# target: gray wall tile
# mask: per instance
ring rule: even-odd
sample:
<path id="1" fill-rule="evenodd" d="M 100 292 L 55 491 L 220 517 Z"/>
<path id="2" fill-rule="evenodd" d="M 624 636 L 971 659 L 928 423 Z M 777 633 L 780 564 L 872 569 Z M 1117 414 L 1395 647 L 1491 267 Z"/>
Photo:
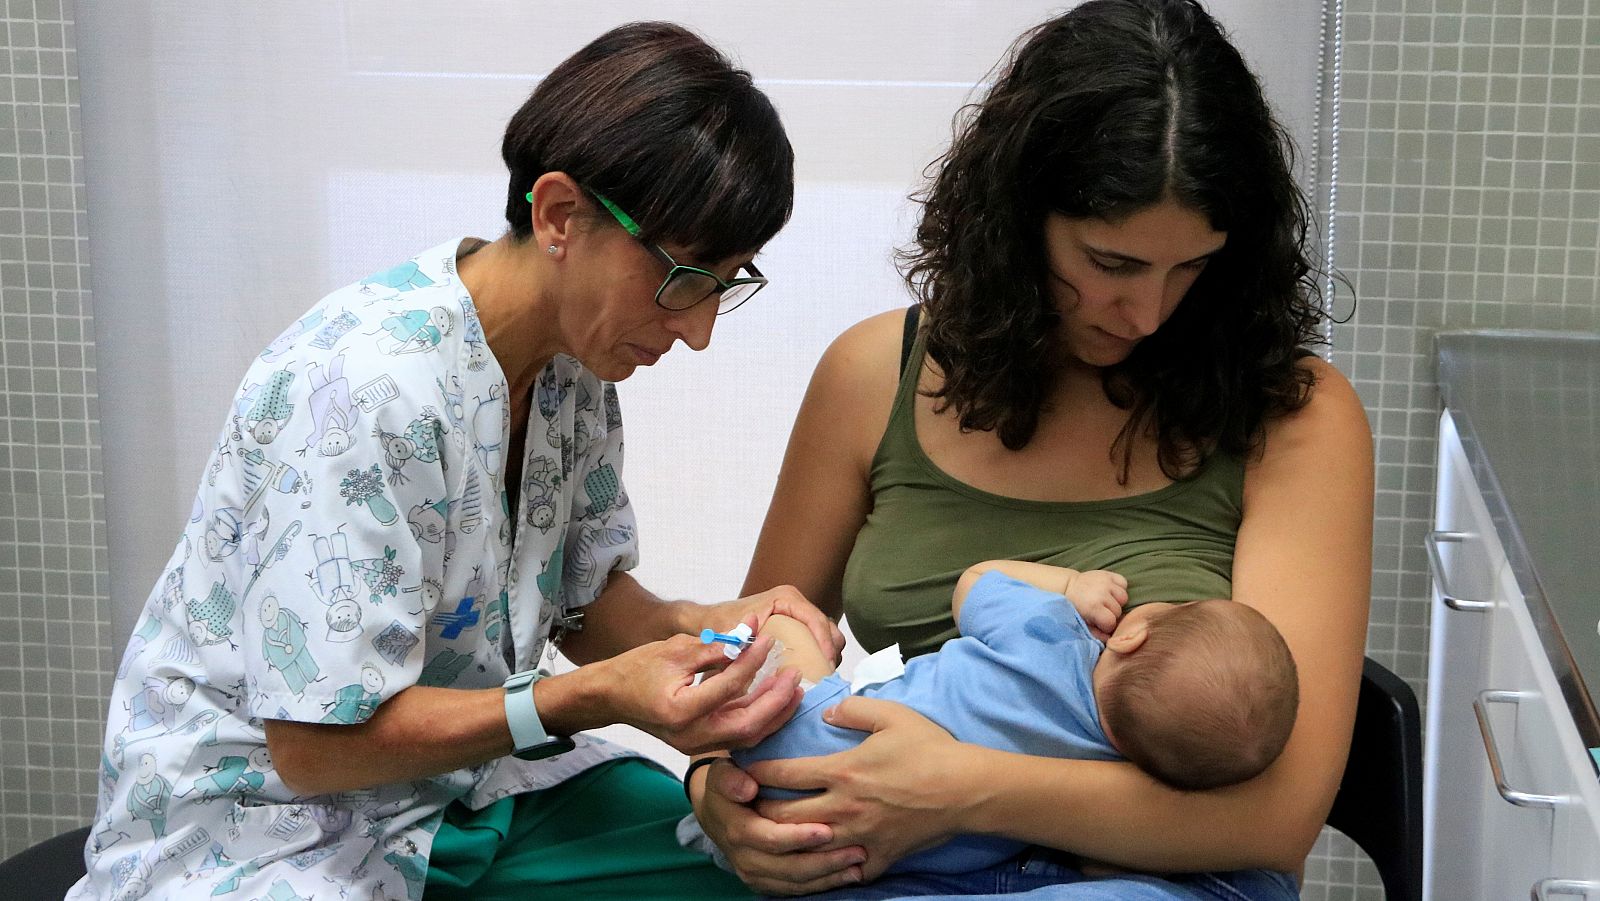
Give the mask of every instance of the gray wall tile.
<path id="1" fill-rule="evenodd" d="M 11 0 L 0 11 L 0 180 L 0 480 L 0 724 L 0 857 L 89 822 L 94 809 L 94 778 L 112 666 L 107 629 L 102 513 L 90 303 L 83 243 L 83 192 L 77 148 L 76 70 L 69 7 L 47 0 Z"/>

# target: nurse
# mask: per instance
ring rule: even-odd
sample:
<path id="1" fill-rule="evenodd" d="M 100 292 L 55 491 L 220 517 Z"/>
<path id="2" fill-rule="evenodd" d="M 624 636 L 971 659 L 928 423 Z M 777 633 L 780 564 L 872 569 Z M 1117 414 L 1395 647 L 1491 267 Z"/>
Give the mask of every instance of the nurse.
<path id="1" fill-rule="evenodd" d="M 639 558 L 634 512 L 623 482 L 623 418 L 614 383 L 657 361 L 677 343 L 704 350 L 719 316 L 742 305 L 767 283 L 753 257 L 789 218 L 794 155 L 773 106 L 745 73 L 693 34 L 667 23 L 637 23 L 611 30 L 554 69 L 510 120 L 504 135 L 506 233 L 494 240 L 455 236 L 323 298 L 252 362 L 199 488 L 195 516 L 152 594 L 114 686 L 97 835 L 86 850 L 89 873 L 70 896 L 381 897 L 747 897 L 739 881 L 677 845 L 671 829 L 688 810 L 679 781 L 626 750 L 580 733 L 611 724 L 632 724 L 686 753 L 752 743 L 784 723 L 800 697 L 793 673 L 751 684 L 762 653 L 732 662 L 691 635 L 781 613 L 801 618 L 829 649 L 843 646 L 834 624 L 790 587 L 714 605 L 658 599 L 627 574 Z M 192 682 L 183 726 L 171 723 L 125 760 L 130 701 L 147 683 Z M 558 644 L 578 669 L 550 677 L 539 668 Z M 263 467 L 299 474 L 289 485 L 262 482 Z M 249 536 L 253 552 L 232 553 Z"/>

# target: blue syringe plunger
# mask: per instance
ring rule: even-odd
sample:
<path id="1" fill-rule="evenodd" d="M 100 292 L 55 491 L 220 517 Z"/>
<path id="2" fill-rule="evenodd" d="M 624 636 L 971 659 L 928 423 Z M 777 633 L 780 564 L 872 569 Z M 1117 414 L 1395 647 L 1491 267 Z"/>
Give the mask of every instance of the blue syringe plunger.
<path id="1" fill-rule="evenodd" d="M 700 641 L 704 644 L 710 644 L 716 642 L 732 645 L 738 647 L 744 646 L 748 641 L 736 635 L 721 633 L 709 628 L 704 628 L 700 634 Z"/>

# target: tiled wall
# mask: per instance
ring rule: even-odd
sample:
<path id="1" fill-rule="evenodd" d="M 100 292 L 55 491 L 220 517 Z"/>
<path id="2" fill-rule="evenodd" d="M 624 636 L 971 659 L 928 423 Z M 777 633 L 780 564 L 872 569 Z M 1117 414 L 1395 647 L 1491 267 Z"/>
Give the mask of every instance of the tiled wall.
<path id="1" fill-rule="evenodd" d="M 105 595 L 103 518 L 96 413 L 92 317 L 87 280 L 82 169 L 78 143 L 76 64 L 72 0 L 0 0 L 0 340 L 0 857 L 88 822 L 93 813 L 95 772 L 112 666 Z"/>
<path id="2" fill-rule="evenodd" d="M 1430 526 L 1439 405 L 1432 337 L 1438 330 L 1485 327 L 1596 329 L 1600 322 L 1600 0 L 1346 0 L 1341 167 L 1337 221 L 1338 265 L 1353 283 L 1359 302 L 1353 321 L 1335 329 L 1333 361 L 1352 378 L 1366 405 L 1377 442 L 1376 542 L 1369 652 L 1424 693 L 1428 651 L 1429 579 L 1423 539 Z M 1382 898 L 1370 869 L 1344 840 L 1335 840 L 1325 861 L 1313 861 L 1307 875 L 1326 881 L 1325 895 L 1306 891 L 1306 898 Z M 1338 309 L 1348 313 L 1351 298 L 1341 295 Z"/>
<path id="3" fill-rule="evenodd" d="M 1334 361 L 1352 376 L 1369 412 L 1378 443 L 1377 550 L 1369 650 L 1422 690 L 1426 669 L 1428 575 L 1422 541 L 1430 522 L 1438 403 L 1431 335 L 1442 329 L 1493 327 L 1595 329 L 1600 321 L 1600 3 L 1588 0 L 1349 0 L 1346 22 L 1344 133 L 1338 228 L 1340 268 L 1353 280 L 1359 304 L 1354 321 L 1336 329 Z"/>

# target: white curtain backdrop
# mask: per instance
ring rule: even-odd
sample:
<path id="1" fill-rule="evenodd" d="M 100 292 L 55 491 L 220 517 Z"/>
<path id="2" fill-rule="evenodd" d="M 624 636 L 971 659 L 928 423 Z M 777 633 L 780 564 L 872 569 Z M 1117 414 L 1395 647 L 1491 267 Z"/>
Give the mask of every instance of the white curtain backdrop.
<path id="1" fill-rule="evenodd" d="M 114 625 L 119 651 L 188 514 L 201 470 L 247 361 L 323 294 L 458 234 L 499 236 L 506 177 L 497 152 L 505 122 L 544 72 L 610 26 L 638 19 L 668 19 L 691 26 L 751 70 L 783 115 L 798 157 L 794 219 L 761 257 L 773 283 L 754 303 L 719 321 L 711 349 L 699 355 L 679 350 L 619 386 L 630 440 L 625 478 L 640 517 L 643 583 L 662 595 L 713 601 L 733 597 L 741 583 L 796 409 L 813 364 L 831 338 L 857 319 L 909 302 L 890 261 L 892 249 L 908 240 L 915 212 L 905 198 L 949 139 L 952 116 L 1018 33 L 1062 7 L 1019 0 L 808 0 L 627 0 L 589 4 L 505 0 L 218 3 L 122 1 L 79 4 L 78 44 Z M 1302 148 L 1310 138 L 1322 14 L 1317 0 L 1212 0 L 1209 7 L 1233 34 Z"/>

